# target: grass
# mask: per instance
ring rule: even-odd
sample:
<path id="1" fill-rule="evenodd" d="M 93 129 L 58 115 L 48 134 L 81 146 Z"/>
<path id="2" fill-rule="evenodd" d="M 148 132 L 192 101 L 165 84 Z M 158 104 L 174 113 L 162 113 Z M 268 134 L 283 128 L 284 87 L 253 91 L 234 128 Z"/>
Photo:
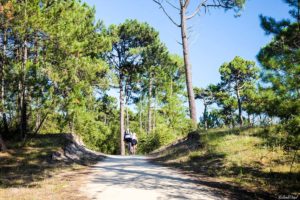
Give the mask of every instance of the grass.
<path id="1" fill-rule="evenodd" d="M 86 197 L 82 196 L 78 191 L 83 180 L 83 175 L 80 174 L 81 178 L 77 177 L 74 178 L 73 175 L 69 176 L 71 169 L 73 174 L 75 169 L 76 172 L 82 171 L 82 169 L 77 167 L 73 167 L 68 169 L 61 169 L 51 173 L 51 177 L 46 177 L 42 180 L 34 182 L 35 183 L 30 186 L 0 188 L 0 199 L 7 200 L 47 200 L 60 199 L 77 200 L 86 199 Z"/>
<path id="2" fill-rule="evenodd" d="M 75 179 L 70 179 L 68 173 L 76 171 L 77 175 L 86 168 L 81 165 L 69 162 L 58 162 L 52 161 L 51 156 L 53 152 L 60 151 L 68 142 L 66 138 L 61 134 L 46 134 L 44 135 L 39 135 L 29 138 L 25 144 L 18 142 L 8 142 L 7 145 L 9 150 L 5 152 L 0 152 L 0 199 L 10 199 L 12 200 L 23 199 L 82 199 L 82 197 L 74 195 L 77 194 L 69 191 L 75 190 L 80 181 L 75 181 Z"/>
<path id="3" fill-rule="evenodd" d="M 266 130 L 259 128 L 244 128 L 246 129 L 224 130 L 212 130 L 202 133 L 199 141 L 196 141 L 198 148 L 189 148 L 190 144 L 178 144 L 179 151 L 175 148 L 171 148 L 161 151 L 159 161 L 174 166 L 189 170 L 212 177 L 214 177 L 221 181 L 229 182 L 235 185 L 239 185 L 248 190 L 256 192 L 266 192 L 274 194 L 299 194 L 300 188 L 300 174 L 299 151 L 291 150 L 285 151 L 281 141 L 276 143 L 276 134 L 266 134 Z"/>

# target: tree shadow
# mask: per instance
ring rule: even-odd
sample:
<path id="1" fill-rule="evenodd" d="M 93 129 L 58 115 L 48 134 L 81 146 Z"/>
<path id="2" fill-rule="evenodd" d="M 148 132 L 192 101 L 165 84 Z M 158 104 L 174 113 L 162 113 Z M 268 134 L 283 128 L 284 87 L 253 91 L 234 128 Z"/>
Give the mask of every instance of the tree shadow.
<path id="1" fill-rule="evenodd" d="M 197 199 L 203 199 L 200 197 L 215 197 L 222 198 L 226 195 L 224 193 L 214 188 L 206 187 L 205 185 L 198 181 L 189 177 L 185 176 L 178 171 L 169 169 L 165 167 L 149 164 L 146 159 L 131 158 L 124 161 L 124 158 L 114 158 L 112 159 L 107 159 L 104 164 L 93 166 L 91 170 L 95 170 L 95 173 L 100 173 L 100 176 L 95 176 L 91 181 L 91 183 L 104 185 L 104 187 L 97 187 L 99 188 L 96 192 L 99 194 L 103 192 L 102 188 L 108 188 L 112 187 L 123 188 L 131 188 L 140 189 L 144 191 L 162 191 L 164 195 L 171 199 L 195 199 L 195 194 Z"/>
<path id="2" fill-rule="evenodd" d="M 151 164 L 145 167 L 145 160 L 139 160 L 130 158 L 126 162 L 122 162 L 121 159 L 115 158 L 110 160 L 106 160 L 104 164 L 93 166 L 92 169 L 99 173 L 99 176 L 95 176 L 91 181 L 95 184 L 100 184 L 105 186 L 99 188 L 96 192 L 99 194 L 104 192 L 102 188 L 108 188 L 112 187 L 123 188 L 138 188 L 147 191 L 160 190 L 164 191 L 164 195 L 171 199 L 200 199 L 204 198 L 230 199 L 273 199 L 269 194 L 257 194 L 249 192 L 231 184 L 220 182 L 202 175 L 196 174 L 193 172 L 183 171 L 174 169 L 170 171 L 169 167 L 175 167 L 168 164 L 168 167 L 163 167 L 150 159 Z"/>
<path id="3" fill-rule="evenodd" d="M 207 186 L 213 188 L 217 188 L 221 190 L 223 195 L 229 197 L 229 199 L 246 199 L 275 199 L 277 198 L 273 195 L 262 191 L 254 192 L 247 190 L 235 184 L 228 182 L 219 182 L 219 180 L 214 177 L 227 176 L 232 176 L 238 175 L 240 171 L 236 168 L 236 174 L 231 173 L 230 175 L 227 170 L 224 170 L 225 167 L 223 162 L 225 155 L 220 154 L 216 154 L 210 153 L 209 155 L 195 156 L 191 157 L 188 161 L 177 163 L 178 162 L 171 163 L 167 163 L 163 161 L 158 158 L 153 159 L 152 162 L 162 165 L 183 170 L 182 173 L 188 175 L 192 177 L 197 177 L 197 181 L 199 184 Z M 230 172 L 233 168 L 229 170 Z"/>
<path id="4" fill-rule="evenodd" d="M 279 189 L 278 193 L 279 192 L 283 194 L 295 194 L 299 193 L 300 189 L 300 173 L 298 172 L 271 172 L 273 171 L 268 172 L 264 171 L 260 168 L 250 167 L 243 167 L 235 165 L 235 166 L 230 167 L 227 171 L 227 176 L 235 176 L 242 180 L 245 179 L 245 180 L 250 178 L 252 181 L 259 180 L 263 180 L 264 183 L 258 182 L 257 183 L 257 184 L 266 185 L 270 185 L 277 186 Z"/>
<path id="5" fill-rule="evenodd" d="M 25 144 L 18 143 L 10 140 L 7 144 L 9 149 L 5 152 L 0 152 L 0 188 L 21 187 L 35 187 L 37 182 L 45 179 L 46 178 L 52 177 L 53 171 L 57 169 L 68 168 L 75 170 L 74 165 L 75 161 L 71 159 L 59 161 L 52 160 L 52 154 L 59 152 L 64 153 L 63 148 L 71 142 L 66 138 L 65 134 L 47 134 L 41 135 L 29 136 Z M 81 162 L 75 162 L 82 165 L 87 164 L 84 160 Z"/>
<path id="6" fill-rule="evenodd" d="M 257 187 L 255 192 L 243 188 L 235 183 L 227 182 L 219 183 L 216 177 L 223 177 L 234 178 L 235 180 L 239 179 L 243 181 L 247 180 L 253 183 L 257 180 L 263 180 L 268 184 L 272 184 L 272 182 L 277 181 L 279 186 L 285 185 L 284 181 L 288 184 L 293 182 L 294 186 L 289 185 L 287 190 L 280 188 L 280 192 L 296 192 L 299 188 L 297 178 L 299 181 L 299 174 L 295 173 L 291 174 L 285 173 L 270 173 L 262 172 L 262 169 L 249 167 L 243 167 L 235 166 L 231 167 L 225 166 L 226 155 L 218 153 L 212 148 L 202 153 L 201 154 L 201 149 L 205 147 L 205 138 L 199 138 L 201 139 L 192 140 L 188 138 L 182 140 L 150 155 L 153 156 L 152 162 L 175 168 L 181 169 L 185 173 L 193 177 L 198 176 L 201 184 L 214 188 L 218 188 L 229 193 L 232 198 L 239 197 L 241 194 L 249 199 L 258 198 L 265 199 L 276 198 L 275 194 L 265 192 L 259 188 L 260 183 L 256 183 Z M 246 128 L 230 130 L 222 130 L 210 133 L 209 137 L 218 139 L 227 135 L 239 135 L 241 130 L 246 131 L 250 128 Z M 185 156 L 185 159 L 173 162 L 169 161 Z M 196 152 L 200 149 L 200 153 L 192 154 L 190 153 L 194 151 Z M 293 177 L 293 179 L 289 178 Z M 209 180 L 211 181 L 204 181 Z"/>

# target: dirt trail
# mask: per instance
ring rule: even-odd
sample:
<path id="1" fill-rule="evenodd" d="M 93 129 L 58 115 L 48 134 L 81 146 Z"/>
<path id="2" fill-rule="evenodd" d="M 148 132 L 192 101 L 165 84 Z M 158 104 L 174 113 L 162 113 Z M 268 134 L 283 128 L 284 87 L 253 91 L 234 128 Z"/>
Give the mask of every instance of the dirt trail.
<path id="1" fill-rule="evenodd" d="M 147 157 L 137 156 L 108 156 L 107 158 L 93 166 L 90 174 L 87 178 L 81 190 L 85 195 L 92 199 L 107 200 L 123 200 L 128 199 L 132 200 L 139 199 L 152 199 L 162 200 L 169 199 L 187 199 L 191 200 L 198 199 L 227 199 L 222 197 L 219 192 L 209 187 L 198 184 L 193 178 L 182 174 L 176 170 L 165 167 L 152 164 L 148 161 Z"/>

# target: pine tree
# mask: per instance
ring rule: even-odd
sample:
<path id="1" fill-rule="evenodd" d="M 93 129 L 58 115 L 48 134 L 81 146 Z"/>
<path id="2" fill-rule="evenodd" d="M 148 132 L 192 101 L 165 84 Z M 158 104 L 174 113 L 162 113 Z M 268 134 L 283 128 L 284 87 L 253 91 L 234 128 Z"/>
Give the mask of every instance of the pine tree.
<path id="1" fill-rule="evenodd" d="M 125 130 L 124 123 L 124 100 L 125 95 L 130 93 L 132 84 L 136 83 L 136 74 L 142 69 L 141 65 L 142 63 L 140 54 L 141 54 L 142 49 L 146 47 L 155 41 L 158 36 L 158 33 L 146 23 L 140 23 L 136 20 L 126 20 L 124 23 L 118 26 L 111 26 L 108 31 L 108 35 L 113 38 L 112 50 L 105 55 L 110 64 L 112 70 L 117 74 L 120 96 L 120 145 L 121 155 L 125 155 L 125 149 L 124 145 L 123 136 Z"/>
<path id="2" fill-rule="evenodd" d="M 235 93 L 238 105 L 238 109 L 239 119 L 240 126 L 243 126 L 242 105 L 242 96 L 243 90 L 245 90 L 253 85 L 256 79 L 257 81 L 258 77 L 258 68 L 256 67 L 254 62 L 245 60 L 239 57 L 235 57 L 232 61 L 228 63 L 224 63 L 220 68 L 221 79 L 221 83 L 224 88 L 230 92 L 233 90 L 234 94 Z"/>

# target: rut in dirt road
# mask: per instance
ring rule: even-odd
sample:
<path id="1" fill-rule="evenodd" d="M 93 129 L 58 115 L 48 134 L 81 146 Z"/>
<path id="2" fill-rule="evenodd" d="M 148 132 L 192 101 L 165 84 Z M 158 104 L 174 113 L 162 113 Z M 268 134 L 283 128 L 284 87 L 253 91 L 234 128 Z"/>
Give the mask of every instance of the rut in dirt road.
<path id="1" fill-rule="evenodd" d="M 177 171 L 166 167 L 156 165 L 149 163 L 147 157 L 135 156 L 109 156 L 109 157 L 98 163 L 92 167 L 92 172 L 88 177 L 86 184 L 81 190 L 91 199 L 108 200 L 117 200 L 119 199 L 124 200 L 128 199 L 132 200 L 137 199 L 156 199 L 160 200 L 171 199 L 187 199 L 191 200 L 198 199 L 225 199 L 220 193 L 212 188 L 198 184 L 191 177 L 181 174 Z"/>

